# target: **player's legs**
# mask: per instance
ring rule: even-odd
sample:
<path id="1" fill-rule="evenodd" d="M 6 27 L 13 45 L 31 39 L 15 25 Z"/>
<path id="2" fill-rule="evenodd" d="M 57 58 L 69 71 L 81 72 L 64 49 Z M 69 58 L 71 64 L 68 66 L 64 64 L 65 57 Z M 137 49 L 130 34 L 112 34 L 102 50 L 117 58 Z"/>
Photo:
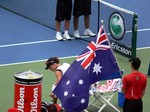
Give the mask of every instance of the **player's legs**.
<path id="1" fill-rule="evenodd" d="M 93 36 L 93 37 L 97 34 L 94 33 L 89 29 L 90 25 L 90 16 L 88 15 L 84 15 L 84 20 L 85 28 L 84 35 L 89 36 Z"/>
<path id="2" fill-rule="evenodd" d="M 90 18 L 89 15 L 84 15 L 84 19 L 85 29 L 89 29 Z"/>
<path id="3" fill-rule="evenodd" d="M 62 21 L 56 21 L 56 32 L 60 32 L 61 22 Z"/>
<path id="4" fill-rule="evenodd" d="M 70 40 L 71 38 L 69 35 L 68 31 L 69 29 L 70 24 L 70 20 L 65 20 L 65 25 L 64 23 L 65 27 L 64 25 L 65 29 L 65 31 L 63 37 L 66 39 Z"/>
<path id="5" fill-rule="evenodd" d="M 75 31 L 78 30 L 79 18 L 79 17 L 74 16 L 73 22 L 74 24 L 74 29 Z"/>

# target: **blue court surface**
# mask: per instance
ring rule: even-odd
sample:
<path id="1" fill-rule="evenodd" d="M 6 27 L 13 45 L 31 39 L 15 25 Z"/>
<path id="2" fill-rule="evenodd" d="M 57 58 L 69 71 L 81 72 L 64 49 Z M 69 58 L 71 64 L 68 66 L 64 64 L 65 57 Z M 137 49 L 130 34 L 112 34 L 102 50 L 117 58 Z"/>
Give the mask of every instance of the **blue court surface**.
<path id="1" fill-rule="evenodd" d="M 49 28 L 34 22 L 21 16 L 15 14 L 4 9 L 0 7 L 0 55 L 0 66 L 11 64 L 24 62 L 35 61 L 44 60 L 52 56 L 64 57 L 75 56 L 79 55 L 85 48 L 87 46 L 88 42 L 82 41 L 84 40 L 74 39 L 70 41 L 67 40 L 63 41 L 57 41 L 55 38 L 55 31 Z M 137 47 L 138 49 L 145 48 L 145 49 L 150 48 L 150 37 L 149 39 L 150 31 L 150 26 L 149 17 L 150 9 L 149 7 L 150 1 L 146 0 L 145 1 L 139 0 L 138 1 L 134 0 L 130 1 L 130 6 L 129 1 L 123 0 L 120 3 L 120 0 L 106 0 L 113 4 L 117 5 L 124 8 L 138 13 L 138 28 L 137 43 Z"/>
<path id="2" fill-rule="evenodd" d="M 77 39 L 62 41 L 57 41 L 55 38 L 55 31 L 51 29 L 34 22 L 10 12 L 1 8 L 0 9 L 0 19 L 1 17 L 0 25 L 1 23 L 0 32 L 0 54 L 1 52 L 0 60 L 0 64 L 6 64 L 22 62 L 31 61 L 41 60 L 49 58 L 51 56 L 55 56 L 62 57 L 79 55 L 82 51 L 87 45 L 87 42 L 83 42 L 80 40 L 75 40 Z"/>

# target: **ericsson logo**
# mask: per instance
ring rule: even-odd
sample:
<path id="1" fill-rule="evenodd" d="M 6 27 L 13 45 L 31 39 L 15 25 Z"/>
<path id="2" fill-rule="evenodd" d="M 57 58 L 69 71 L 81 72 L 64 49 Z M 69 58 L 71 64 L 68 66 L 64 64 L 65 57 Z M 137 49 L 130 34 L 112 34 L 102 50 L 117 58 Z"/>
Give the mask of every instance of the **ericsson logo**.
<path id="1" fill-rule="evenodd" d="M 116 12 L 115 12 L 113 13 L 112 13 L 109 19 L 109 28 L 111 36 L 116 40 L 121 40 L 123 38 L 125 31 L 125 27 L 124 20 L 120 13 Z"/>

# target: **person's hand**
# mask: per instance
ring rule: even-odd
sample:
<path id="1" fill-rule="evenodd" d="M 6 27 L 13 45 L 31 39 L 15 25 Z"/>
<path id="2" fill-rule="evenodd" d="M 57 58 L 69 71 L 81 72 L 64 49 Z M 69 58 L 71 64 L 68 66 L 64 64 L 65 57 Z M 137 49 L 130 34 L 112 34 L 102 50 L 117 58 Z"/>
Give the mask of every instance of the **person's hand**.
<path id="1" fill-rule="evenodd" d="M 55 98 L 55 96 L 52 92 L 50 95 L 51 98 Z"/>
<path id="2" fill-rule="evenodd" d="M 53 104 L 56 104 L 57 102 L 57 97 L 52 93 L 51 92 L 50 96 L 52 99 Z"/>

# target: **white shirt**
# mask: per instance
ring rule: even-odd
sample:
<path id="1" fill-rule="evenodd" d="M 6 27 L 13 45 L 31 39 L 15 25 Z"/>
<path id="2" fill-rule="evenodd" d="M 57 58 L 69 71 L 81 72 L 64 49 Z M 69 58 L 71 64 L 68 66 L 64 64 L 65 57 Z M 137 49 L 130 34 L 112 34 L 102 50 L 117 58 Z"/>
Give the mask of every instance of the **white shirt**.
<path id="1" fill-rule="evenodd" d="M 63 76 L 64 74 L 70 66 L 71 65 L 67 63 L 63 63 L 63 64 L 56 69 L 56 70 L 60 70 L 62 72 Z"/>

